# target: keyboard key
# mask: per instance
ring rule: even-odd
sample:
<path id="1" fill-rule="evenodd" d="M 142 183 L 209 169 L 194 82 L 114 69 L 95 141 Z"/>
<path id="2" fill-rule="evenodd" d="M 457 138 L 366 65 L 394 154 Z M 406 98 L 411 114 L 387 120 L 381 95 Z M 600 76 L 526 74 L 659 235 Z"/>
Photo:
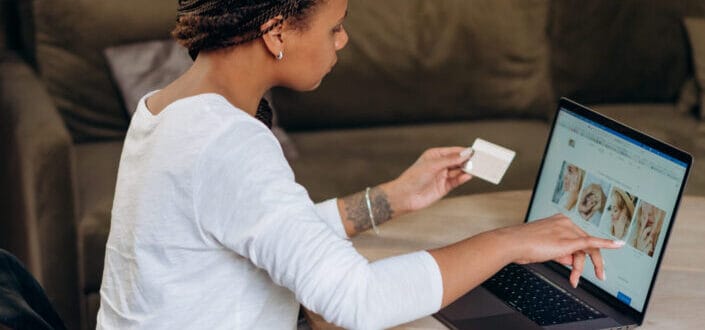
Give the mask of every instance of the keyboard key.
<path id="1" fill-rule="evenodd" d="M 535 322 L 542 326 L 547 325 L 558 324 L 605 317 L 604 315 L 566 291 L 546 281 L 527 268 L 514 264 L 511 263 L 481 285 L 506 302 L 516 310 L 522 313 Z"/>

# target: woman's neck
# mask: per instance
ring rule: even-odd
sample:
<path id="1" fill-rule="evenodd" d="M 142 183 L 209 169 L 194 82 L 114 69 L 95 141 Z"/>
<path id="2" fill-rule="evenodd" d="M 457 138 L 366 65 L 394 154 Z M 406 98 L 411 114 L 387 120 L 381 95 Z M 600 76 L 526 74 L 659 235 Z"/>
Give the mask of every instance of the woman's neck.
<path id="1" fill-rule="evenodd" d="M 257 113 L 259 103 L 265 92 L 272 87 L 271 68 L 267 67 L 265 59 L 259 54 L 255 48 L 242 45 L 235 48 L 224 50 L 219 50 L 201 53 L 188 71 L 161 91 L 158 98 L 165 102 L 156 101 L 157 104 L 168 104 L 180 98 L 206 93 L 217 93 L 226 98 L 231 104 L 253 116 Z"/>
<path id="2" fill-rule="evenodd" d="M 239 46 L 233 49 L 208 53 L 202 58 L 202 63 L 195 63 L 194 68 L 203 72 L 200 78 L 204 85 L 209 84 L 223 95 L 230 103 L 254 116 L 264 94 L 272 87 L 271 68 L 267 62 L 268 58 L 263 58 L 258 49 L 251 44 Z"/>

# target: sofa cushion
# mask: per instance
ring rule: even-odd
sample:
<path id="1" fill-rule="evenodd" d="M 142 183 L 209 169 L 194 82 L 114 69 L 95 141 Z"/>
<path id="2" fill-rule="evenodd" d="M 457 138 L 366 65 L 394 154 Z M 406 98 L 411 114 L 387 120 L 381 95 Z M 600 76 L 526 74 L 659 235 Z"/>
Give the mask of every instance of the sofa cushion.
<path id="1" fill-rule="evenodd" d="M 193 62 L 188 54 L 188 50 L 172 39 L 161 39 L 108 47 L 104 52 L 112 77 L 120 92 L 126 113 L 131 117 L 135 111 L 140 100 L 148 93 L 165 87 L 184 73 L 192 66 Z"/>
<path id="2" fill-rule="evenodd" d="M 81 289 L 83 293 L 97 292 L 100 288 L 106 244 L 110 226 L 110 218 L 119 162 L 122 146 L 121 142 L 82 143 L 76 147 L 77 180 L 79 199 L 79 260 L 82 279 L 82 285 Z"/>
<path id="3" fill-rule="evenodd" d="M 136 0 L 113 1 L 33 0 L 37 62 L 42 77 L 75 140 L 86 141 L 123 137 L 128 124 L 128 118 L 123 110 L 117 89 L 113 84 L 102 52 L 108 46 L 143 40 L 167 38 L 175 20 L 177 1 L 169 0 L 140 1 Z"/>
<path id="4" fill-rule="evenodd" d="M 453 195 L 472 193 L 482 191 L 493 191 L 532 188 L 536 177 L 548 134 L 548 126 L 544 121 L 534 120 L 488 120 L 472 122 L 448 123 L 328 131 L 292 133 L 292 137 L 299 148 L 300 158 L 291 163 L 299 183 L 306 187 L 312 199 L 318 201 L 333 197 L 339 197 L 363 190 L 367 186 L 373 186 L 395 178 L 413 163 L 427 148 L 443 146 L 470 146 L 477 136 L 516 151 L 517 155 L 499 186 L 475 179 L 454 191 Z"/>
<path id="5" fill-rule="evenodd" d="M 349 14 L 345 25 L 350 37 L 349 45 L 340 52 L 337 66 L 316 91 L 303 94 L 283 89 L 275 89 L 274 94 L 275 105 L 280 111 L 282 125 L 288 129 L 344 127 L 484 118 L 511 117 L 544 117 L 553 102 L 548 67 L 548 45 L 545 35 L 549 1 L 543 0 L 385 0 L 357 0 L 349 2 Z"/>
<path id="6" fill-rule="evenodd" d="M 700 116 L 699 101 L 699 88 L 696 83 L 694 77 L 686 80 L 680 91 L 677 99 L 675 105 L 677 112 L 682 113 L 692 113 L 696 115 L 696 116 Z"/>
<path id="7" fill-rule="evenodd" d="M 698 0 L 651 1 L 629 0 L 616 1 L 610 0 L 563 0 L 551 2 L 551 20 L 549 33 L 551 41 L 551 65 L 555 90 L 559 96 L 567 96 L 585 103 L 673 102 L 690 70 L 688 62 L 688 48 L 682 20 L 683 15 L 705 15 L 705 1 Z"/>
<path id="8" fill-rule="evenodd" d="M 699 113 L 700 119 L 705 119 L 705 18 L 685 18 L 685 24 L 688 34 L 692 51 L 692 55 L 694 70 L 699 92 L 698 101 L 699 99 L 700 109 Z"/>
<path id="9" fill-rule="evenodd" d="M 690 194 L 705 195 L 705 162 L 700 160 L 705 158 L 705 123 L 697 120 L 689 113 L 679 113 L 675 106 L 671 104 L 610 104 L 608 105 L 596 105 L 591 108 L 601 113 L 617 120 L 687 152 L 691 154 L 695 159 L 686 188 L 685 193 Z"/>
<path id="10" fill-rule="evenodd" d="M 82 217 L 79 229 L 81 237 L 79 246 L 80 250 L 80 267 L 83 279 L 82 293 L 87 294 L 99 292 L 102 278 L 105 254 L 105 249 L 109 233 L 111 216 L 112 202 L 105 199 Z"/>
<path id="11" fill-rule="evenodd" d="M 165 87 L 189 69 L 193 63 L 186 49 L 172 39 L 164 39 L 162 40 L 153 40 L 110 47 L 104 51 L 113 78 L 122 96 L 122 103 L 128 116 L 132 116 L 137 107 L 138 102 L 145 94 Z M 274 117 L 272 131 L 280 143 L 287 159 L 294 159 L 297 155 L 297 150 L 286 133 L 278 124 L 278 117 L 276 113 L 276 109 L 272 109 Z M 270 99 L 269 94 L 264 97 Z"/>
<path id="12" fill-rule="evenodd" d="M 692 114 L 686 113 L 679 113 L 674 104 L 598 104 L 590 107 L 596 111 L 621 122 L 665 142 L 687 151 L 692 152 L 696 149 L 694 134 L 698 126 L 698 122 L 694 120 Z"/>

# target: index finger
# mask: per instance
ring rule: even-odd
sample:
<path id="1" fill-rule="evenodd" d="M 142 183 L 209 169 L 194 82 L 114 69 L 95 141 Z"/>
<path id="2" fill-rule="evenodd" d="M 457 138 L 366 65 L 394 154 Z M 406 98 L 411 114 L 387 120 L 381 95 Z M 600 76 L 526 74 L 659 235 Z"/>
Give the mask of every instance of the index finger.
<path id="1" fill-rule="evenodd" d="M 595 276 L 604 281 L 605 279 L 604 261 L 600 251 L 599 249 L 590 249 L 586 251 L 588 255 L 589 255 L 594 267 Z"/>
<path id="2" fill-rule="evenodd" d="M 458 155 L 462 152 L 467 149 L 467 147 L 453 146 L 449 147 L 441 147 L 435 148 L 441 156 Z"/>
<path id="3" fill-rule="evenodd" d="M 584 245 L 582 249 L 601 248 L 608 248 L 612 249 L 619 248 L 625 245 L 626 242 L 619 240 L 614 240 L 601 238 L 592 236 L 586 232 L 580 227 L 571 222 L 573 230 L 581 236 Z"/>
<path id="4" fill-rule="evenodd" d="M 574 241 L 574 245 L 571 247 L 576 251 L 580 250 L 597 249 L 604 248 L 611 249 L 615 249 L 620 248 L 625 245 L 625 241 L 617 240 L 618 241 L 608 239 L 600 238 L 592 236 L 585 236 Z"/>
<path id="5" fill-rule="evenodd" d="M 452 146 L 454 147 L 441 147 L 430 149 L 437 157 L 448 158 L 459 158 L 464 159 L 469 158 L 470 154 L 468 151 L 472 148 Z"/>

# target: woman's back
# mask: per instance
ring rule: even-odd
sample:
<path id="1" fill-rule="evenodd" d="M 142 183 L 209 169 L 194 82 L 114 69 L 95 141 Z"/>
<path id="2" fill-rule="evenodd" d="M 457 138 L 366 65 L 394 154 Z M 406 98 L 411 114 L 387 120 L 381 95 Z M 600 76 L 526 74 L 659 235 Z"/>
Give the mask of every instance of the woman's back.
<path id="1" fill-rule="evenodd" d="M 223 246 L 210 232 L 209 219 L 198 218 L 195 193 L 209 191 L 195 187 L 200 181 L 199 162 L 211 150 L 210 145 L 221 137 L 239 133 L 232 127 L 243 127 L 240 132 L 267 131 L 265 127 L 243 112 L 233 107 L 218 94 L 203 94 L 175 101 L 154 117 L 141 100 L 127 136 L 121 160 L 107 248 L 98 324 L 116 328 L 250 328 L 254 325 L 281 328 L 295 323 L 299 307 L 290 291 L 273 284 L 267 273 L 257 268 L 248 260 Z"/>

